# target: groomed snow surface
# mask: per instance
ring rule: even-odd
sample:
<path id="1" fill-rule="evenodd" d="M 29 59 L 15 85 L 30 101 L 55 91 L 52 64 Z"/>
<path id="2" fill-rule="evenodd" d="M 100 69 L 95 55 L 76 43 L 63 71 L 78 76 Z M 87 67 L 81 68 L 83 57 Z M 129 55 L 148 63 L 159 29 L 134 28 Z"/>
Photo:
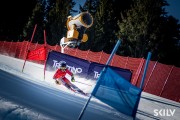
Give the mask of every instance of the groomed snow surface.
<path id="1" fill-rule="evenodd" d="M 22 73 L 22 69 L 25 60 L 22 60 L 10 57 L 4 55 L 0 55 L 0 120 L 77 120 L 80 113 L 85 104 L 88 99 L 88 97 L 77 94 L 72 92 L 67 89 L 62 85 L 56 85 L 52 77 L 54 73 L 47 72 L 44 80 L 44 66 L 42 65 L 30 62 L 27 61 L 24 69 Z M 150 94 L 143 92 L 141 97 L 136 116 L 136 120 L 180 120 L 180 103 L 176 102 L 163 98 Z M 85 111 L 81 120 L 132 120 L 132 118 L 125 115 L 121 113 L 113 108 L 93 97 L 92 98 Z M 82 84 L 82 80 L 78 79 L 74 84 L 87 93 L 91 93 L 92 90 L 95 84 L 91 81 L 87 81 Z"/>

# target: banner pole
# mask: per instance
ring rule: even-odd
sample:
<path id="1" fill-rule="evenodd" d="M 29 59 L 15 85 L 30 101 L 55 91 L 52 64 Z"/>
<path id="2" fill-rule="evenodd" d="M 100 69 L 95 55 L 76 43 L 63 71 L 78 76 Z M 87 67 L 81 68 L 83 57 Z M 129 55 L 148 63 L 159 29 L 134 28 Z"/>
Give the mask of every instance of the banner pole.
<path id="1" fill-rule="evenodd" d="M 96 92 L 99 86 L 99 79 L 102 74 L 103 71 L 104 72 L 105 71 L 107 64 L 108 66 L 111 61 L 119 46 L 120 46 L 121 40 L 118 40 L 110 56 L 105 65 L 106 65 L 103 69 L 101 73 L 100 74 L 100 75 L 94 88 L 91 94 L 83 108 L 77 120 L 81 120 L 81 119 L 83 115 L 85 110 L 86 110 L 87 106 L 88 105 L 91 98 L 92 98 L 92 94 L 93 96 Z"/>
<path id="2" fill-rule="evenodd" d="M 113 57 L 121 43 L 121 42 L 122 41 L 118 40 L 111 54 L 110 55 L 110 56 L 107 61 L 106 64 L 106 66 L 109 65 L 109 64 L 111 61 Z"/>
<path id="3" fill-rule="evenodd" d="M 142 78 L 140 86 L 140 89 L 143 89 L 144 82 L 147 70 L 148 66 L 151 56 L 152 53 L 150 52 L 148 52 L 148 54 L 145 66 Z"/>
<path id="4" fill-rule="evenodd" d="M 44 63 L 44 81 L 45 79 L 46 67 L 47 57 L 46 58 L 46 59 Z"/>
<path id="5" fill-rule="evenodd" d="M 44 29 L 44 44 L 45 52 L 47 51 L 46 46 L 47 45 L 46 40 L 46 31 Z M 46 66 L 47 56 L 44 62 L 44 81 L 45 79 L 45 72 Z M 47 55 L 46 53 L 44 54 Z"/>
<path id="6" fill-rule="evenodd" d="M 46 31 L 44 29 L 44 46 L 46 47 L 47 44 L 46 39 Z"/>
<path id="7" fill-rule="evenodd" d="M 148 52 L 148 56 L 147 57 L 145 66 L 142 78 L 140 86 L 141 91 L 140 96 L 141 96 L 142 91 L 143 89 L 142 90 L 144 82 L 147 70 L 148 66 L 151 56 L 151 52 Z M 140 99 L 140 97 L 139 97 L 137 101 L 136 108 L 134 112 L 133 119 L 134 120 L 136 119 L 137 109 L 139 105 Z"/>
<path id="8" fill-rule="evenodd" d="M 25 62 L 26 63 L 29 50 L 29 47 L 34 37 L 35 31 L 36 31 L 37 23 L 34 28 L 33 33 L 31 37 L 30 43 L 28 44 L 27 48 L 26 52 L 27 50 L 26 54 L 27 52 L 26 57 L 23 65 L 22 72 L 23 72 L 25 66 Z"/>

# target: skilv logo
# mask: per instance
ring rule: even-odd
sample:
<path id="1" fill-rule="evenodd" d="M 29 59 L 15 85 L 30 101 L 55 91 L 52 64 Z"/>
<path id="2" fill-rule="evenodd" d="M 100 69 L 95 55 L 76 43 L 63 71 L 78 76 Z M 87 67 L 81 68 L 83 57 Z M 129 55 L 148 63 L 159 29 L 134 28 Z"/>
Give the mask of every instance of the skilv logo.
<path id="1" fill-rule="evenodd" d="M 154 116 L 165 116 L 169 117 L 170 116 L 174 116 L 174 114 L 176 110 L 177 109 L 154 109 Z"/>

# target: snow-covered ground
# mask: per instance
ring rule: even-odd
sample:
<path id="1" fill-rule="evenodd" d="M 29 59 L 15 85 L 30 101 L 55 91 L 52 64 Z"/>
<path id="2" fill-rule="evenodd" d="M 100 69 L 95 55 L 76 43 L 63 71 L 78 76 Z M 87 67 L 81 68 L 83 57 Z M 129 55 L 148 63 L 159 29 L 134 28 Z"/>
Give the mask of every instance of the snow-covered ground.
<path id="1" fill-rule="evenodd" d="M 78 117 L 82 109 L 88 98 L 88 97 L 77 94 L 67 90 L 64 86 L 60 85 L 56 85 L 52 77 L 54 73 L 50 72 L 46 72 L 45 80 L 44 77 L 44 66 L 39 64 L 32 63 L 27 61 L 23 73 L 22 70 L 24 60 L 22 60 L 2 55 L 0 55 L 0 120 L 77 120 Z M 155 120 L 159 119 L 166 120 L 179 120 L 180 116 L 180 103 L 179 103 L 166 99 L 153 95 L 143 92 L 140 101 L 136 117 L 137 120 Z M 129 120 L 133 118 L 124 115 L 113 108 L 105 104 L 94 98 L 92 98 L 81 120 Z M 82 84 L 80 81 L 73 83 L 84 91 L 90 93 L 93 88 L 95 83 L 90 83 L 90 81 L 85 81 L 87 82 Z"/>

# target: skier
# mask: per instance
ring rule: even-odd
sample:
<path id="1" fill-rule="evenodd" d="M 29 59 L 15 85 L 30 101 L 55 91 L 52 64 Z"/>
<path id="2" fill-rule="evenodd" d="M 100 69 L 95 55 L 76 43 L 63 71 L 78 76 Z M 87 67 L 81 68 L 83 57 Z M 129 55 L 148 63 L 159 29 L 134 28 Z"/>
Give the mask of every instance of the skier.
<path id="1" fill-rule="evenodd" d="M 62 62 L 60 65 L 60 67 L 56 72 L 53 77 L 53 79 L 55 79 L 56 84 L 61 84 L 65 85 L 68 89 L 71 89 L 71 83 L 72 82 L 75 82 L 74 76 L 72 72 L 67 69 L 67 67 L 66 62 Z M 71 82 L 68 80 L 68 79 L 72 79 L 71 80 Z"/>
<path id="2" fill-rule="evenodd" d="M 61 62 L 60 67 L 56 72 L 53 77 L 53 79 L 55 79 L 56 84 L 61 84 L 61 83 L 67 87 L 69 89 L 75 92 L 77 92 L 84 95 L 88 95 L 85 93 L 73 84 L 71 83 L 72 82 L 76 82 L 75 81 L 74 76 L 72 72 L 70 72 L 67 68 L 66 62 Z M 71 81 L 70 83 L 70 81 L 69 81 L 71 78 Z"/>

